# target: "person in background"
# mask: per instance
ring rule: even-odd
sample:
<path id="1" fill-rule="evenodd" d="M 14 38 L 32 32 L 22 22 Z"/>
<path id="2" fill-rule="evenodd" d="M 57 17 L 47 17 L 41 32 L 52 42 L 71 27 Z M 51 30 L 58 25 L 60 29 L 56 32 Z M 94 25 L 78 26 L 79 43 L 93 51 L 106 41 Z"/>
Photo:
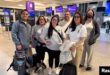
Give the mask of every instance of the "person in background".
<path id="1" fill-rule="evenodd" d="M 70 49 L 70 50 L 74 52 L 74 50 L 76 50 L 76 54 L 74 59 L 73 60 L 74 63 L 72 64 L 76 65 L 77 71 L 77 75 L 80 75 L 78 71 L 79 71 L 79 66 L 82 55 L 83 50 L 83 46 L 85 39 L 87 35 L 87 31 L 85 26 L 83 25 L 82 24 L 83 20 L 82 16 L 79 12 L 75 12 L 74 16 L 73 17 L 72 21 L 68 29 L 67 30 L 66 35 L 67 33 L 67 39 L 71 40 L 70 41 L 74 42 L 74 43 Z"/>
<path id="2" fill-rule="evenodd" d="M 46 20 L 44 16 L 39 16 L 35 26 L 33 28 L 33 35 L 32 33 L 34 40 L 33 42 L 37 42 L 33 44 L 36 44 L 34 45 L 36 50 L 37 55 L 36 58 L 36 63 L 43 63 L 43 64 L 45 67 L 46 69 L 46 65 L 42 62 L 44 61 L 45 53 L 46 49 L 45 51 L 45 45 L 41 40 L 39 36 L 40 36 L 43 30 L 46 26 Z M 39 67 L 36 68 L 36 69 L 37 70 Z"/>
<path id="3" fill-rule="evenodd" d="M 60 52 L 59 48 L 62 43 L 62 40 L 58 33 L 60 33 L 62 36 L 63 34 L 61 30 L 61 27 L 57 25 L 59 25 L 59 16 L 58 15 L 54 15 L 51 19 L 49 27 L 44 30 L 40 37 L 41 37 L 42 41 L 46 44 L 47 51 L 49 56 L 49 61 L 48 59 L 49 64 L 49 68 L 48 73 L 49 75 L 52 74 L 53 62 L 55 58 L 55 70 L 54 70 L 57 75 L 59 71 L 58 67 L 59 65 L 59 58 Z"/>
<path id="4" fill-rule="evenodd" d="M 61 26 L 63 31 L 66 32 L 68 27 L 69 27 L 70 24 L 72 20 L 71 16 L 69 11 L 66 11 L 65 14 L 64 19 L 61 21 L 60 21 L 59 25 Z"/>
<path id="5" fill-rule="evenodd" d="M 84 26 L 86 27 L 87 31 L 87 37 L 85 41 L 83 53 L 81 62 L 79 67 L 82 68 L 80 67 L 84 67 L 85 63 L 86 54 L 87 52 L 87 65 L 86 63 L 87 67 L 86 70 L 88 71 L 92 69 L 91 64 L 93 54 L 93 50 L 91 48 L 96 41 L 97 37 L 98 38 L 100 34 L 100 29 L 97 23 L 94 19 L 94 11 L 91 9 L 89 9 L 86 14 L 85 18 L 85 22 Z"/>
<path id="6" fill-rule="evenodd" d="M 2 26 L 1 21 L 1 17 L 0 20 L 0 28 Z"/>
<path id="7" fill-rule="evenodd" d="M 21 14 L 20 18 L 21 16 L 20 20 L 17 20 L 17 21 L 13 23 L 12 28 L 11 35 L 12 33 L 12 39 L 15 44 L 17 50 L 24 50 L 26 54 L 27 54 L 31 47 L 31 27 L 29 23 L 28 22 L 28 11 L 26 10 L 22 10 L 20 16 Z M 31 63 L 32 65 L 32 61 L 30 61 Z M 26 73 L 27 75 L 27 72 Z"/>

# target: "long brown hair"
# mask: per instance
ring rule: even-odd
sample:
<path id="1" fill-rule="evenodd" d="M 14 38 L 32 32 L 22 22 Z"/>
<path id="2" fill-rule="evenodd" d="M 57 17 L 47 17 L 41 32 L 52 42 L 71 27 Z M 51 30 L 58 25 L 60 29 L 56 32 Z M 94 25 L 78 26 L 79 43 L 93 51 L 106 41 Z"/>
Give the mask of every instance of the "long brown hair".
<path id="1" fill-rule="evenodd" d="M 40 16 L 39 16 L 37 21 L 36 24 L 37 25 L 39 25 L 40 18 L 43 17 L 43 18 L 46 24 L 46 20 L 44 16 Z"/>

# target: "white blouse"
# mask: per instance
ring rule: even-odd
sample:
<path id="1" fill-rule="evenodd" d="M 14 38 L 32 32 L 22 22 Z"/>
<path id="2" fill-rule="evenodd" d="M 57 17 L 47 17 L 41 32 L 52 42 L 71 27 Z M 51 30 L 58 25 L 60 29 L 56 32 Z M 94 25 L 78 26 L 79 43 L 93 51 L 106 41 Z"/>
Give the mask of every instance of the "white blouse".
<path id="1" fill-rule="evenodd" d="M 72 31 L 72 28 L 68 28 L 67 32 L 65 33 L 69 35 L 70 41 L 75 42 L 75 43 L 79 41 L 80 39 L 80 37 L 86 37 L 87 35 L 87 31 L 85 26 L 81 24 L 77 26 L 75 30 L 76 31 Z"/>
<path id="2" fill-rule="evenodd" d="M 42 25 L 44 26 L 38 25 L 36 25 L 34 26 L 32 32 L 33 30 L 32 34 L 34 35 L 34 38 L 35 36 L 37 40 L 38 39 L 40 41 L 39 35 L 40 36 L 43 30 L 44 29 L 49 26 L 45 25 Z"/>

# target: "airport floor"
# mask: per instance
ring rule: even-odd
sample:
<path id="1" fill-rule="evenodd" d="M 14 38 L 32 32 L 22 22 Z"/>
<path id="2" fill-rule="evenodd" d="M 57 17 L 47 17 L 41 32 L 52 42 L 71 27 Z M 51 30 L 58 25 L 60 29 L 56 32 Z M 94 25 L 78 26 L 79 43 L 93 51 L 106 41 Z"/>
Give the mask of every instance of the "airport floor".
<path id="1" fill-rule="evenodd" d="M 106 34 L 104 29 L 101 29 L 101 34 L 99 38 L 92 48 L 93 52 L 94 50 L 93 56 L 93 60 L 92 64 L 93 68 L 92 71 L 85 71 L 85 70 L 84 68 L 79 70 L 79 71 L 81 74 L 82 75 L 99 75 L 99 66 L 110 66 L 110 33 L 108 34 Z M 10 32 L 6 32 L 3 28 L 0 28 L 0 75 L 17 75 L 17 72 L 12 71 L 14 70 L 9 70 L 8 72 L 6 71 L 12 61 L 12 59 L 14 52 L 15 48 L 13 42 L 12 43 Z M 41 74 L 33 73 L 33 71 L 31 75 L 48 75 L 47 72 L 47 70 L 45 70 L 44 73 L 39 73 Z M 47 63 L 48 60 L 48 56 L 46 52 L 45 60 L 44 60 L 47 65 L 48 61 Z M 33 48 L 33 53 L 35 53 L 35 51 Z"/>

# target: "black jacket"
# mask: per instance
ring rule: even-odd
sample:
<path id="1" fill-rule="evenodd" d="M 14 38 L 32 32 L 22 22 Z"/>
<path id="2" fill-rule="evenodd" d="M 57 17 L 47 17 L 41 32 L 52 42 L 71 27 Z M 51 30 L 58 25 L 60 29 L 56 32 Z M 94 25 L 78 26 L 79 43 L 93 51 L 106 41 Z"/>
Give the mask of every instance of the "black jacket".
<path id="1" fill-rule="evenodd" d="M 96 21 L 93 20 L 93 28 L 91 32 L 90 31 L 90 36 L 88 42 L 89 45 L 91 45 L 95 43 L 97 38 L 99 37 L 100 33 L 100 28 Z"/>

